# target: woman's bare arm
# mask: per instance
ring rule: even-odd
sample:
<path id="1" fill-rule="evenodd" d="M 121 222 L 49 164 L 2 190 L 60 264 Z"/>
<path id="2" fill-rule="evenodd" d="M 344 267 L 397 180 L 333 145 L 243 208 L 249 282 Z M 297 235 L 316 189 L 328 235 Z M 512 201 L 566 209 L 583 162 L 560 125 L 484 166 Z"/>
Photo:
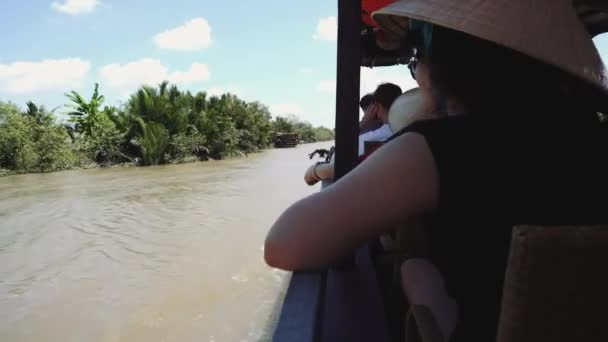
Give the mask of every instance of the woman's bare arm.
<path id="1" fill-rule="evenodd" d="M 288 208 L 275 223 L 268 234 L 265 245 L 265 258 L 267 263 L 274 267 L 290 270 L 313 269 L 327 266 L 372 238 L 392 228 L 394 224 L 417 217 L 433 210 L 437 206 L 439 186 L 439 180 L 433 157 L 424 137 L 415 133 L 407 133 L 379 149 L 358 167 L 327 189 L 299 201 Z"/>

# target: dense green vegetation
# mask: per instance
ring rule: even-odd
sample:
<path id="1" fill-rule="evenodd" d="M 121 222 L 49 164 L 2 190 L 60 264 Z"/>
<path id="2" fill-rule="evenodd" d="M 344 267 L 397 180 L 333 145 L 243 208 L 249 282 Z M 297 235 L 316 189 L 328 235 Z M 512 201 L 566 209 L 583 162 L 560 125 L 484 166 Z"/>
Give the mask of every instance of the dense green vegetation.
<path id="1" fill-rule="evenodd" d="M 302 142 L 308 143 L 312 142 L 334 140 L 335 134 L 333 130 L 323 127 L 313 127 L 310 123 L 301 121 L 296 116 L 290 115 L 292 116 L 285 117 L 277 116 L 273 122 L 273 131 L 279 133 L 287 133 L 294 132 L 298 133 Z"/>
<path id="2" fill-rule="evenodd" d="M 28 101 L 26 110 L 22 110 L 14 104 L 0 102 L 0 174 L 31 172 L 44 172 L 74 168 L 122 164 L 147 165 L 225 158 L 259 151 L 270 146 L 276 133 L 299 132 L 302 142 L 314 142 L 334 139 L 333 130 L 321 127 L 315 127 L 292 116 L 272 118 L 267 107 L 257 102 L 246 102 L 231 94 L 208 97 L 205 92 L 191 93 L 164 82 L 157 87 L 144 86 L 135 92 L 121 108 L 104 105 L 104 98 L 96 84 L 92 95 L 88 100 L 74 90 L 65 96 L 70 101 L 66 106 L 69 119 L 61 123 L 53 111 Z"/>

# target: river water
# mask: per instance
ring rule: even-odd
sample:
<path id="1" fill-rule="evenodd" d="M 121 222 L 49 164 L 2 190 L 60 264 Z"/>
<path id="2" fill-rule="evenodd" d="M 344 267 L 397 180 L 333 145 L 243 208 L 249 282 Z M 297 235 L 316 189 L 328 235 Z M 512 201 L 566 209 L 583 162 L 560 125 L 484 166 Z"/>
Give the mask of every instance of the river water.
<path id="1" fill-rule="evenodd" d="M 288 274 L 268 267 L 263 263 L 263 240 L 270 225 L 290 203 L 317 190 L 303 184 L 303 171 L 311 163 L 306 154 L 317 148 L 329 148 L 331 143 L 301 145 L 293 149 L 275 149 L 240 159 L 158 167 L 101 169 L 15 176 L 0 178 L 0 341 L 264 341 L 269 339 L 277 312 L 284 295 Z"/>

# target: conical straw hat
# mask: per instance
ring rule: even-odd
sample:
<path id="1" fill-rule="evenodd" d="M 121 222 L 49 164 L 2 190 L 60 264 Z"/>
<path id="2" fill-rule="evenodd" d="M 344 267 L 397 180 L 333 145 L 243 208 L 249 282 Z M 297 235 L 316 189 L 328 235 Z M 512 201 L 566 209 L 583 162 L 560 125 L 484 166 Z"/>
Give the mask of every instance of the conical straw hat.
<path id="1" fill-rule="evenodd" d="M 578 17 L 573 6 L 572 0 L 399 0 L 373 13 L 373 19 L 386 31 L 402 34 L 408 26 L 408 18 L 416 19 L 466 33 L 512 49 L 556 67 L 602 88 L 605 93 L 608 89 L 604 65 L 590 35 Z"/>

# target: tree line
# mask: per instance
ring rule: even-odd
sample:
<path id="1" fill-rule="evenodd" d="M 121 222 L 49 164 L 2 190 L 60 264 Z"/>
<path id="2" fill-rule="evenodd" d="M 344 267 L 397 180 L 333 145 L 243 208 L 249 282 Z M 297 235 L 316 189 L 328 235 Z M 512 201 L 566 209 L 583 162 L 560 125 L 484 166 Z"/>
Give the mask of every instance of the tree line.
<path id="1" fill-rule="evenodd" d="M 292 116 L 272 118 L 268 108 L 259 102 L 247 102 L 232 94 L 210 96 L 204 91 L 193 93 L 181 90 L 165 81 L 156 87 L 143 86 L 130 96 L 124 104 L 118 107 L 104 105 L 105 99 L 96 83 L 92 96 L 88 100 L 74 90 L 67 94 L 67 120 L 58 120 L 56 113 L 57 109 L 49 110 L 30 101 L 24 111 L 12 103 L 0 102 L 0 174 L 43 172 L 94 166 L 107 166 L 121 164 L 140 165 L 144 166 L 212 159 L 221 159 L 255 152 L 270 147 L 277 133 L 299 133 L 301 142 L 314 142 L 334 139 L 334 131 L 323 127 L 315 127 Z"/>

